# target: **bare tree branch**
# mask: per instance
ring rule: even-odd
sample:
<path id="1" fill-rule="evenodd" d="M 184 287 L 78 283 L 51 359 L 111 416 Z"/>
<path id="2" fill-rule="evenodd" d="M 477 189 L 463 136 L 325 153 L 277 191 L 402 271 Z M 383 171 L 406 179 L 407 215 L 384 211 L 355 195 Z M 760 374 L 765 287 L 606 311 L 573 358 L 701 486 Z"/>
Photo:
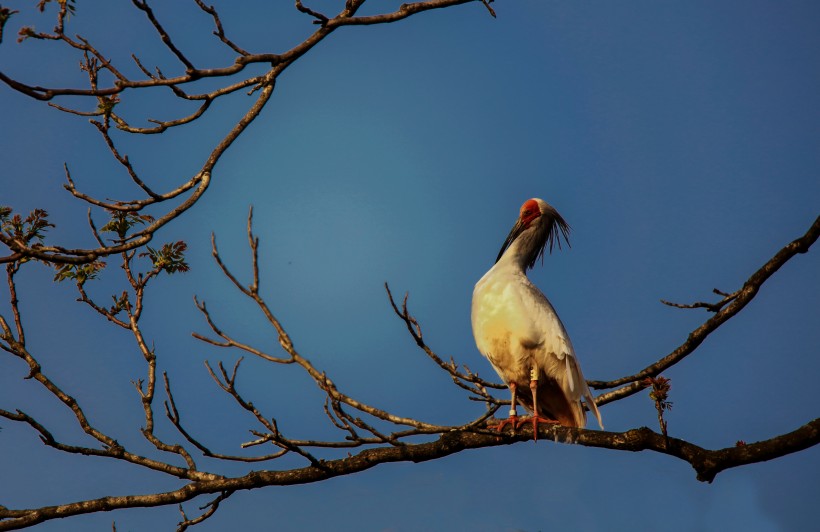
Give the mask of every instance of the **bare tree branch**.
<path id="1" fill-rule="evenodd" d="M 32 426 L 48 445 L 67 452 L 122 458 L 137 464 L 195 481 L 175 491 L 142 496 L 112 497 L 29 510 L 0 509 L 0 530 L 18 528 L 56 517 L 117 508 L 178 504 L 204 494 L 228 494 L 240 489 L 320 481 L 335 476 L 359 472 L 378 464 L 396 461 L 422 461 L 440 458 L 465 449 L 502 445 L 530 439 L 529 427 L 520 432 L 499 434 L 486 428 L 486 422 L 499 406 L 488 401 L 488 411 L 476 420 L 460 426 L 440 426 L 397 416 L 359 402 L 337 390 L 330 380 L 296 352 L 292 342 L 267 307 L 258 291 L 258 240 L 252 233 L 252 216 L 249 212 L 248 241 L 252 251 L 253 280 L 248 287 L 239 282 L 222 261 L 215 246 L 212 252 L 220 267 L 233 284 L 256 303 L 280 335 L 280 345 L 291 357 L 276 362 L 294 362 L 305 370 L 328 395 L 325 410 L 336 427 L 348 435 L 345 442 L 290 439 L 281 433 L 274 419 L 266 417 L 249 401 L 242 397 L 236 385 L 239 363 L 228 373 L 220 361 L 218 374 L 208 365 L 208 370 L 222 389 L 261 424 L 265 432 L 252 431 L 258 438 L 247 446 L 269 443 L 279 447 L 280 451 L 253 460 L 212 453 L 182 428 L 167 376 L 165 382 L 167 396 L 166 414 L 178 431 L 204 455 L 214 458 L 252 462 L 274 459 L 291 452 L 303 456 L 309 465 L 303 468 L 284 471 L 256 471 L 240 477 L 229 478 L 197 473 L 191 461 L 185 470 L 132 455 L 90 426 L 76 403 L 43 377 L 35 362 L 10 335 L 11 330 L 3 320 L 5 346 L 30 362 L 33 374 L 77 412 L 79 422 L 101 441 L 110 442 L 103 451 L 57 443 L 46 428 L 22 412 L 0 411 L 0 416 Z M 772 459 L 803 450 L 820 442 L 820 419 L 815 419 L 794 431 L 759 442 L 712 450 L 644 428 L 618 433 L 569 428 L 556 425 L 539 427 L 540 438 L 561 442 L 633 452 L 651 450 L 684 460 L 695 469 L 698 479 L 711 482 L 722 470 Z M 807 234 L 785 247 L 746 283 L 757 288 L 789 258 L 808 249 L 816 238 L 816 221 Z M 321 459 L 305 449 L 311 447 L 348 448 L 375 444 L 388 445 L 360 450 L 357 454 L 334 460 Z M 387 435 L 373 425 L 344 411 L 344 404 L 380 420 L 410 427 Z M 416 343 L 425 348 L 418 321 L 409 314 L 405 301 L 400 310 L 390 296 L 394 312 L 404 321 Z M 449 374 L 470 383 L 477 382 L 470 373 L 459 373 L 454 361 L 447 365 L 437 356 L 431 358 Z M 619 397 L 600 397 L 600 403 L 626 396 L 626 392 L 642 389 L 646 384 L 633 381 L 613 393 Z M 199 518 L 184 518 L 180 526 L 188 526 L 210 516 L 224 497 L 219 495 Z M 127 265 L 125 270 L 132 285 L 140 294 L 150 276 L 134 275 Z M 225 339 L 224 347 L 241 347 L 216 326 L 202 304 L 201 308 L 215 333 Z M 401 442 L 405 437 L 438 434 L 437 440 L 421 443 Z M 151 369 L 151 352 L 138 334 L 137 341 Z M 180 451 L 160 443 L 156 447 L 161 450 Z M 370 433 L 370 437 L 361 437 L 354 427 Z M 149 407 L 145 416 L 152 427 Z M 141 391 L 144 399 L 154 392 Z M 135 311 L 128 310 L 133 324 Z M 338 420 L 333 421 L 328 404 Z"/>
<path id="2" fill-rule="evenodd" d="M 147 80 L 130 80 L 91 43 L 80 36 L 73 40 L 64 31 L 68 2 L 61 2 L 54 34 L 30 32 L 31 37 L 62 42 L 84 55 L 90 89 L 50 88 L 28 85 L 0 72 L 0 80 L 12 88 L 35 99 L 50 100 L 59 96 L 85 96 L 99 100 L 105 121 L 96 123 L 109 149 L 125 167 L 130 176 L 149 197 L 145 199 L 102 201 L 77 192 L 70 180 L 67 188 L 75 196 L 97 207 L 133 210 L 172 199 L 182 193 L 194 190 L 187 200 L 168 210 L 151 225 L 132 235 L 123 243 L 95 248 L 71 248 L 57 245 L 29 247 L 0 235 L 0 242 L 10 249 L 10 254 L 0 257 L 0 263 L 9 263 L 24 257 L 60 264 L 81 264 L 140 247 L 150 242 L 155 232 L 193 206 L 208 188 L 214 166 L 230 145 L 259 114 L 271 96 L 276 79 L 291 64 L 342 25 L 389 23 L 417 13 L 454 6 L 478 0 L 436 0 L 406 4 L 398 12 L 371 17 L 354 17 L 365 0 L 350 0 L 335 17 L 331 18 L 304 41 L 283 54 L 248 54 L 224 37 L 219 17 L 214 8 L 197 1 L 200 9 L 211 15 L 217 26 L 217 35 L 240 54 L 231 67 L 198 69 L 176 45 L 146 0 L 131 0 L 135 7 L 144 13 L 164 44 L 185 68 L 185 74 L 173 77 L 150 74 L 134 56 Z M 117 153 L 108 134 L 107 120 L 113 119 L 122 132 L 150 134 L 161 132 L 168 128 L 190 123 L 203 115 L 214 99 L 248 86 L 254 86 L 262 92 L 252 107 L 211 153 L 202 167 L 191 180 L 165 194 L 156 193 L 137 177 L 126 158 Z M 268 63 L 272 68 L 264 75 L 246 79 L 201 96 L 205 101 L 197 111 L 186 117 L 173 120 L 152 120 L 157 126 L 150 128 L 133 127 L 112 110 L 119 100 L 112 98 L 129 89 L 141 89 L 165 86 L 171 88 L 179 98 L 192 99 L 180 91 L 179 87 L 207 77 L 228 78 L 239 73 L 249 64 Z M 97 77 L 100 70 L 109 71 L 116 80 L 111 87 L 98 88 Z M 315 14 L 298 1 L 297 8 Z M 84 113 L 71 110 L 75 115 Z"/>
<path id="3" fill-rule="evenodd" d="M 358 399 L 353 392 L 340 389 L 331 378 L 304 356 L 267 303 L 260 288 L 259 239 L 253 232 L 253 209 L 247 213 L 247 239 L 250 252 L 249 281 L 245 282 L 226 265 L 212 234 L 212 256 L 226 278 L 265 319 L 276 336 L 276 354 L 254 346 L 218 325 L 219 308 L 213 312 L 197 297 L 193 298 L 211 333 L 192 335 L 209 345 L 252 355 L 284 371 L 304 372 L 321 392 L 318 401 L 333 435 L 319 439 L 279 426 L 276 417 L 255 404 L 240 383 L 242 357 L 227 365 L 205 362 L 206 370 L 240 414 L 250 419 L 249 440 L 237 446 L 249 455 L 215 452 L 183 420 L 166 371 L 158 392 L 159 356 L 148 332 L 141 326 L 149 285 L 162 274 L 186 270 L 183 241 L 154 249 L 148 246 L 158 231 L 191 209 L 208 190 L 219 160 L 270 102 L 280 74 L 339 27 L 392 23 L 425 12 L 478 1 L 495 17 L 490 0 L 429 0 L 402 4 L 395 10 L 373 15 L 356 15 L 366 0 L 347 0 L 336 15 L 322 13 L 296 0 L 294 9 L 312 18 L 317 27 L 310 36 L 282 53 L 250 53 L 227 36 L 217 9 L 197 0 L 195 11 L 209 16 L 217 38 L 237 55 L 232 64 L 199 69 L 146 0 L 132 0 L 133 7 L 144 14 L 165 50 L 175 58 L 176 73 L 152 70 L 132 53 L 139 79 L 131 79 L 101 47 L 82 36 L 67 33 L 73 2 L 56 1 L 56 24 L 51 33 L 22 28 L 21 37 L 41 40 L 80 56 L 85 87 L 45 87 L 30 85 L 0 71 L 0 80 L 14 90 L 70 115 L 88 118 L 131 187 L 137 188 L 135 196 L 123 199 L 102 199 L 79 189 L 65 164 L 66 191 L 88 206 L 88 224 L 94 244 L 87 248 L 46 243 L 46 230 L 53 226 L 44 211 L 36 210 L 26 219 L 0 206 L 0 243 L 7 249 L 0 262 L 6 264 L 7 318 L 0 314 L 0 349 L 27 365 L 27 378 L 61 404 L 82 432 L 76 442 L 66 438 L 21 408 L 0 409 L 0 417 L 33 431 L 47 447 L 65 453 L 119 461 L 171 478 L 178 488 L 160 493 L 119 495 L 36 508 L 0 508 L 0 530 L 17 529 L 60 518 L 124 508 L 180 505 L 179 531 L 211 518 L 222 502 L 240 490 L 311 483 L 367 470 L 377 465 L 401 461 L 424 462 L 466 450 L 505 445 L 532 439 L 531 429 L 500 433 L 487 427 L 490 419 L 508 401 L 495 398 L 489 391 L 506 386 L 486 380 L 453 358 L 439 356 L 425 340 L 419 320 L 409 313 L 407 294 L 399 305 L 385 283 L 389 303 L 415 343 L 470 401 L 483 403 L 483 412 L 451 426 L 388 410 Z M 134 383 L 145 424 L 138 429 L 151 446 L 146 457 L 121 444 L 115 434 L 101 430 L 77 399 L 83 397 L 52 380 L 39 361 L 34 342 L 27 344 L 25 314 L 21 311 L 15 277 L 22 266 L 38 262 L 57 269 L 56 280 L 74 280 L 79 302 L 93 311 L 89 313 L 129 332 L 144 372 Z M 820 443 L 820 419 L 763 441 L 712 450 L 669 436 L 662 411 L 669 405 L 660 374 L 693 353 L 709 335 L 742 310 L 776 271 L 798 254 L 807 252 L 820 235 L 820 216 L 804 235 L 782 248 L 735 292 L 713 291 L 722 298 L 714 303 L 663 303 L 680 308 L 703 308 L 714 314 L 673 351 L 635 374 L 608 381 L 588 381 L 591 387 L 610 390 L 595 399 L 598 405 L 620 400 L 652 385 L 661 433 L 644 428 L 612 433 L 543 424 L 537 430 L 542 440 L 631 452 L 650 451 L 665 454 L 691 464 L 699 480 L 710 482 L 723 470 L 782 457 Z M 154 134 L 196 122 L 221 98 L 246 89 L 252 97 L 246 112 L 223 136 L 191 173 L 168 185 L 166 176 L 144 176 L 122 148 L 123 134 Z M 170 119 L 133 117 L 121 107 L 134 91 L 165 88 L 186 108 Z M 109 307 L 98 302 L 96 289 L 85 284 L 118 255 L 122 278 Z M 301 457 L 303 467 L 248 471 L 230 477 L 199 466 L 270 462 L 286 456 Z M 199 497 L 211 497 L 190 517 L 181 505 Z M 165 392 L 164 417 L 155 415 L 156 395 Z M 15 11 L 0 7 L 0 39 L 4 25 Z M 109 221 L 98 230 L 93 217 L 102 208 Z M 244 75 L 247 66 L 264 64 L 264 74 Z M 77 97 L 81 104 L 62 105 L 63 97 Z M 166 437 L 158 425 L 164 423 L 178 443 Z M 197 83 L 207 78 L 213 83 L 204 92 Z M 155 218 L 144 213 L 160 210 Z"/>
<path id="4" fill-rule="evenodd" d="M 464 450 L 503 445 L 532 440 L 531 428 L 516 434 L 505 434 L 501 438 L 493 432 L 448 432 L 432 442 L 363 450 L 355 455 L 337 460 L 322 461 L 321 466 L 313 465 L 289 471 L 255 471 L 241 477 L 201 481 L 187 484 L 178 490 L 155 494 L 124 497 L 109 497 L 36 509 L 16 510 L 0 509 L 0 531 L 17 529 L 51 519 L 98 511 L 138 507 L 148 507 L 182 503 L 201 495 L 273 486 L 283 486 L 317 482 L 338 476 L 361 472 L 380 464 L 407 461 L 418 463 L 441 458 Z M 760 442 L 714 450 L 708 450 L 674 438 L 669 438 L 669 446 L 663 436 L 644 427 L 620 433 L 588 430 L 551 425 L 538 427 L 540 438 L 588 446 L 635 452 L 649 450 L 672 456 L 688 462 L 695 470 L 700 480 L 711 482 L 719 472 L 731 468 L 773 459 L 802 450 L 820 442 L 820 419 L 816 419 L 792 432 Z"/>
<path id="5" fill-rule="evenodd" d="M 670 367 L 678 363 L 691 353 L 713 332 L 724 323 L 742 310 L 757 294 L 763 283 L 767 280 L 795 255 L 807 252 L 820 235 L 820 216 L 818 216 L 805 234 L 785 246 L 751 276 L 744 284 L 742 288 L 725 301 L 730 304 L 717 311 L 715 315 L 692 332 L 684 343 L 666 356 L 635 374 L 610 381 L 588 381 L 589 386 L 598 389 L 612 388 L 658 375 Z"/>

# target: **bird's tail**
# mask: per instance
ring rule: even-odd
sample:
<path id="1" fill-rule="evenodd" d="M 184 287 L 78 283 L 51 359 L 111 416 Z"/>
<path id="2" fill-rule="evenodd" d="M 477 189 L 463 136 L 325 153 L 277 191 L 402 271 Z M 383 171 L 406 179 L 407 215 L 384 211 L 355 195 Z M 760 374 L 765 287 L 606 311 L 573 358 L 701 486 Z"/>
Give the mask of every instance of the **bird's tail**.
<path id="1" fill-rule="evenodd" d="M 574 357 L 566 356 L 567 366 L 567 377 L 570 388 L 580 400 L 583 396 L 583 400 L 590 412 L 595 416 L 599 426 L 603 430 L 602 418 L 591 392 L 585 380 L 580 367 Z M 580 418 L 584 423 L 575 426 L 584 427 L 586 417 L 580 402 L 577 405 L 580 412 Z M 580 393 L 574 390 L 574 388 L 580 388 Z"/>
<path id="2" fill-rule="evenodd" d="M 589 409 L 593 414 L 596 418 L 600 428 L 603 430 L 604 428 L 601 415 L 590 390 L 586 384 L 586 382 L 583 382 L 584 390 L 584 401 Z"/>

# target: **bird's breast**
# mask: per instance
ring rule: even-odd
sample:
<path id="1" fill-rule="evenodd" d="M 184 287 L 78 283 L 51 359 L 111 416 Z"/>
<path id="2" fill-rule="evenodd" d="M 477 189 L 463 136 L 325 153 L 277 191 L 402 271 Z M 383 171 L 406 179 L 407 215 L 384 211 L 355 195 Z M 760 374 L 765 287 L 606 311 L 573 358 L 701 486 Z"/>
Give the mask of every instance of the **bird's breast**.
<path id="1" fill-rule="evenodd" d="M 508 382 L 521 379 L 527 380 L 531 367 L 537 366 L 552 374 L 551 369 L 568 354 L 572 355 L 572 348 L 565 330 L 549 301 L 522 273 L 509 268 L 492 268 L 475 286 L 472 305 L 472 321 L 474 337 L 479 351 L 490 360 L 498 373 Z"/>

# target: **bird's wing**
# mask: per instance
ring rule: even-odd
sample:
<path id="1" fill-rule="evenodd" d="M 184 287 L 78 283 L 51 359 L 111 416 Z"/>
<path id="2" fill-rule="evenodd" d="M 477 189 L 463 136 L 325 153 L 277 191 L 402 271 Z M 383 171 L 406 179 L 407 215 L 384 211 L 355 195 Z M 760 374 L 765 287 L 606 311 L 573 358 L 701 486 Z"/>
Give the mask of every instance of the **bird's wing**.
<path id="1" fill-rule="evenodd" d="M 583 399 L 596 418 L 599 425 L 603 428 L 601 417 L 585 379 L 568 334 L 563 324 L 549 301 L 538 288 L 527 282 L 527 291 L 522 294 L 522 308 L 526 309 L 525 316 L 518 317 L 522 322 L 518 332 L 520 336 L 523 347 L 530 349 L 532 354 L 540 368 L 550 377 L 558 381 L 567 399 L 571 402 L 577 404 Z M 579 415 L 583 418 L 582 410 Z"/>
<path id="2" fill-rule="evenodd" d="M 563 324 L 549 301 L 537 287 L 528 281 L 522 285 L 526 289 L 518 291 L 520 301 L 517 306 L 515 332 L 521 343 L 525 348 L 532 349 L 536 354 L 539 363 L 551 364 L 552 361 L 541 360 L 545 357 L 552 357 L 562 361 L 567 357 L 574 357 L 574 350 L 568 334 Z M 568 375 L 568 382 L 575 382 L 574 375 Z"/>
<path id="3" fill-rule="evenodd" d="M 529 383 L 531 366 L 533 362 L 547 375 L 558 384 L 568 404 L 574 405 L 576 424 L 583 421 L 584 415 L 579 404 L 583 397 L 600 423 L 600 417 L 577 361 L 569 336 L 552 306 L 543 294 L 522 273 L 504 269 L 504 265 L 498 264 L 477 283 L 474 291 L 472 305 L 472 321 L 473 331 L 478 349 L 491 363 L 505 383 L 515 382 L 519 384 Z"/>

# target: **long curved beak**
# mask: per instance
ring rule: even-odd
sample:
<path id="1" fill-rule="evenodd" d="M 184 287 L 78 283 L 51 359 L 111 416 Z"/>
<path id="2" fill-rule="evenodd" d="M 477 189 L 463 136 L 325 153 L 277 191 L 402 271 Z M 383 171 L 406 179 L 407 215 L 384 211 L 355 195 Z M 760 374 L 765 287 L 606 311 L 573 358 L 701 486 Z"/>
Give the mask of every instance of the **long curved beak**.
<path id="1" fill-rule="evenodd" d="M 527 227 L 522 222 L 520 218 L 513 227 L 507 237 L 499 252 L 495 262 L 497 263 L 503 255 L 507 249 L 523 231 Z"/>

